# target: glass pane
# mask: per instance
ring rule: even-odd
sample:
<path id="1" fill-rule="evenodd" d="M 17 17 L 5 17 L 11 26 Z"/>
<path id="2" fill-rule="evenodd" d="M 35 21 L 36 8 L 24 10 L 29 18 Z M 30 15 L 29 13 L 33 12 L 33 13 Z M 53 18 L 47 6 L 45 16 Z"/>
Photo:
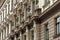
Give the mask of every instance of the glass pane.
<path id="1" fill-rule="evenodd" d="M 33 1 L 32 4 L 32 10 L 34 13 L 35 7 L 35 1 Z"/>
<path id="2" fill-rule="evenodd" d="M 32 36 L 32 40 L 34 40 L 34 31 L 31 32 Z"/>
<path id="3" fill-rule="evenodd" d="M 45 4 L 46 4 L 51 1 L 49 0 L 45 0 Z"/>
<path id="4" fill-rule="evenodd" d="M 57 34 L 59 34 L 59 25 L 57 23 Z"/>
<path id="5" fill-rule="evenodd" d="M 26 35 L 24 35 L 24 40 L 26 40 Z"/>
<path id="6" fill-rule="evenodd" d="M 49 40 L 49 35 L 48 24 L 46 24 L 45 27 L 45 40 Z"/>
<path id="7" fill-rule="evenodd" d="M 57 18 L 57 23 L 60 22 L 60 17 Z"/>
<path id="8" fill-rule="evenodd" d="M 59 24 L 59 35 L 60 33 L 60 22 Z"/>

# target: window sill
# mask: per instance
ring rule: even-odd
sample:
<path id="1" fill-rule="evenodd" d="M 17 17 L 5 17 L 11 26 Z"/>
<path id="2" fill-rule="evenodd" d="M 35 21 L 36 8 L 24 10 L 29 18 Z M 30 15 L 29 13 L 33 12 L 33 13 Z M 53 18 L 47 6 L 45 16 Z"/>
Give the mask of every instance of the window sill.
<path id="1" fill-rule="evenodd" d="M 56 34 L 58 35 L 54 35 L 54 38 L 56 38 L 60 36 L 60 34 Z"/>

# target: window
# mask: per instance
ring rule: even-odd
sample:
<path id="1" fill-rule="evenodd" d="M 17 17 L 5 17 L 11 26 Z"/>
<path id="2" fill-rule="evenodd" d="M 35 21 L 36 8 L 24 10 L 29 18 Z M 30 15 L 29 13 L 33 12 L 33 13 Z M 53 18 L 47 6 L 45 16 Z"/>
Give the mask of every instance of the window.
<path id="1" fill-rule="evenodd" d="M 24 16 L 24 12 L 21 11 L 23 10 L 19 10 L 20 14 L 20 24 Z"/>
<path id="2" fill-rule="evenodd" d="M 60 34 L 60 17 L 57 17 L 56 20 L 56 34 Z"/>
<path id="3" fill-rule="evenodd" d="M 18 19 L 20 18 L 16 17 L 16 22 L 20 21 Z"/>
<path id="4" fill-rule="evenodd" d="M 27 18 L 28 10 L 28 6 L 29 5 L 25 4 L 25 8 L 26 16 Z"/>
<path id="5" fill-rule="evenodd" d="M 38 4 L 38 0 L 36 0 L 36 4 Z"/>
<path id="6" fill-rule="evenodd" d="M 1 14 L 0 16 L 0 23 L 1 21 Z"/>
<path id="7" fill-rule="evenodd" d="M 34 40 L 34 31 L 31 31 L 31 39 Z"/>
<path id="8" fill-rule="evenodd" d="M 11 40 L 14 40 L 14 37 L 11 37 Z"/>
<path id="9" fill-rule="evenodd" d="M 7 24 L 7 33 L 8 31 L 7 35 L 8 37 L 9 31 L 9 24 Z"/>
<path id="10" fill-rule="evenodd" d="M 17 4 L 17 0 L 13 0 L 13 5 L 15 6 Z"/>
<path id="11" fill-rule="evenodd" d="M 21 21 L 21 10 L 19 10 L 20 18 L 20 23 Z"/>
<path id="12" fill-rule="evenodd" d="M 26 40 L 26 35 L 24 35 L 24 40 Z"/>
<path id="13" fill-rule="evenodd" d="M 50 0 L 45 0 L 44 4 L 45 2 L 45 4 L 50 3 Z"/>
<path id="14" fill-rule="evenodd" d="M 30 11 L 30 7 L 27 3 L 23 6 L 25 6 L 25 10 L 26 16 L 27 17 Z"/>
<path id="15" fill-rule="evenodd" d="M 8 3 L 8 14 L 11 14 L 9 13 L 10 11 L 10 3 Z"/>
<path id="16" fill-rule="evenodd" d="M 35 1 L 32 1 L 32 10 L 34 13 L 35 7 Z"/>
<path id="17" fill-rule="evenodd" d="M 50 0 L 44 0 L 44 4 L 43 8 L 47 7 L 50 3 Z"/>
<path id="18" fill-rule="evenodd" d="M 48 24 L 45 24 L 45 40 L 49 40 L 49 35 Z"/>

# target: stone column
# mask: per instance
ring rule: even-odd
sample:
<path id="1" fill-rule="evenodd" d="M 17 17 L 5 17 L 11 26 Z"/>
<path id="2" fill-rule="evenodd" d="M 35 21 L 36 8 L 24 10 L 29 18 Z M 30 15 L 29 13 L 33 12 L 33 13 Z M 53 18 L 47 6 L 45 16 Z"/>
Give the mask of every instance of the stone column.
<path id="1" fill-rule="evenodd" d="M 20 40 L 23 40 L 23 36 L 21 31 L 20 34 Z"/>
<path id="2" fill-rule="evenodd" d="M 40 40 L 40 24 L 35 21 L 34 22 L 34 40 Z"/>
<path id="3" fill-rule="evenodd" d="M 5 37 L 5 30 L 3 28 L 3 40 Z"/>
<path id="4" fill-rule="evenodd" d="M 3 36 L 2 31 L 1 34 L 1 40 L 2 40 Z"/>
<path id="5" fill-rule="evenodd" d="M 10 0 L 10 11 L 12 11 L 13 7 L 13 0 Z"/>
<path id="6" fill-rule="evenodd" d="M 36 24 L 35 20 L 33 25 L 34 29 L 34 40 L 36 40 Z"/>
<path id="7" fill-rule="evenodd" d="M 16 35 L 14 36 L 14 40 L 17 40 Z"/>
<path id="8" fill-rule="evenodd" d="M 29 40 L 29 31 L 27 26 L 26 29 L 26 40 Z"/>
<path id="9" fill-rule="evenodd" d="M 11 24 L 9 22 L 9 35 L 11 32 Z"/>
<path id="10" fill-rule="evenodd" d="M 7 6 L 7 15 L 9 12 L 8 7 L 8 3 Z"/>

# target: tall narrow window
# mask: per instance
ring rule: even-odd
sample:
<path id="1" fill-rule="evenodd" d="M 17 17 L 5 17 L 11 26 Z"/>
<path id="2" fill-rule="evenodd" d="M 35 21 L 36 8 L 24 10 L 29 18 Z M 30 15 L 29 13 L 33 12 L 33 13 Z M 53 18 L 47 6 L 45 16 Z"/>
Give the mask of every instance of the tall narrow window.
<path id="1" fill-rule="evenodd" d="M 34 13 L 35 7 L 35 1 L 32 1 L 32 10 Z"/>
<path id="2" fill-rule="evenodd" d="M 24 40 L 26 40 L 26 35 L 24 35 Z"/>
<path id="3" fill-rule="evenodd" d="M 20 24 L 21 22 L 21 10 L 19 10 L 20 14 Z"/>
<path id="4" fill-rule="evenodd" d="M 34 31 L 31 31 L 31 39 L 34 40 Z"/>
<path id="5" fill-rule="evenodd" d="M 24 4 L 25 8 L 26 18 L 27 16 L 27 10 L 28 12 L 27 7 L 29 5 L 25 4 L 25 6 Z"/>
<path id="6" fill-rule="evenodd" d="M 60 34 L 60 17 L 57 17 L 56 20 L 56 34 Z"/>
<path id="7" fill-rule="evenodd" d="M 10 3 L 8 3 L 8 14 L 11 14 L 9 13 L 10 11 Z"/>
<path id="8" fill-rule="evenodd" d="M 9 4 L 7 4 L 7 10 L 6 8 L 7 12 L 7 16 L 9 12 Z"/>
<path id="9" fill-rule="evenodd" d="M 20 22 L 23 20 L 24 14 L 21 10 L 19 10 L 20 14 Z"/>
<path id="10" fill-rule="evenodd" d="M 36 0 L 36 4 L 38 4 L 38 1 L 40 0 Z"/>
<path id="11" fill-rule="evenodd" d="M 45 24 L 45 40 L 49 40 L 49 35 L 48 24 Z"/>

